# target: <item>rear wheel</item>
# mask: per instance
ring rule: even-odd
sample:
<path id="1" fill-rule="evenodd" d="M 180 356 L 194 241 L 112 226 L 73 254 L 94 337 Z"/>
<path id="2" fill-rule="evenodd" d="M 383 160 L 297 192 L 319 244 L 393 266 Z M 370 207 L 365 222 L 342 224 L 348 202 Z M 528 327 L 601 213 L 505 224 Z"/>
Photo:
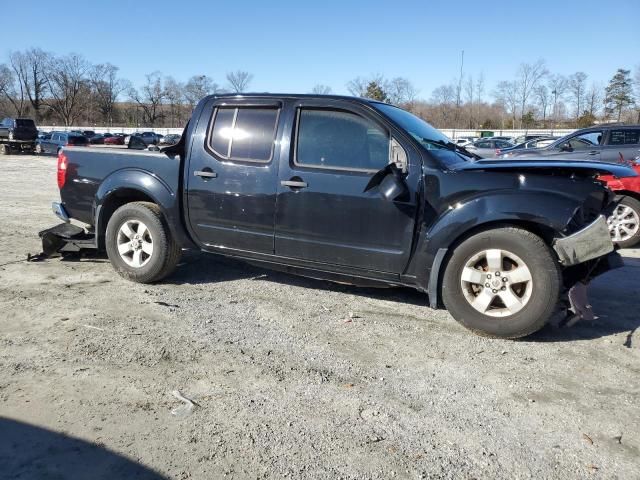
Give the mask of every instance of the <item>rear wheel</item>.
<path id="1" fill-rule="evenodd" d="M 175 268 L 180 258 L 181 248 L 173 239 L 159 208 L 156 204 L 148 202 L 133 202 L 125 205 L 117 209 L 109 220 L 106 231 L 106 246 L 107 254 L 115 270 L 124 278 L 141 283 L 150 283 L 160 280 L 170 274 Z"/>
<path id="2" fill-rule="evenodd" d="M 632 197 L 626 196 L 621 197 L 612 214 L 607 220 L 612 241 L 616 243 L 622 248 L 630 248 L 640 243 L 640 201 Z"/>
<path id="3" fill-rule="evenodd" d="M 454 318 L 465 327 L 481 335 L 502 338 L 516 338 L 528 335 L 540 329 L 556 310 L 561 286 L 561 273 L 554 255 L 541 238 L 523 229 L 507 227 L 484 231 L 468 238 L 456 247 L 446 266 L 442 287 L 443 301 Z"/>

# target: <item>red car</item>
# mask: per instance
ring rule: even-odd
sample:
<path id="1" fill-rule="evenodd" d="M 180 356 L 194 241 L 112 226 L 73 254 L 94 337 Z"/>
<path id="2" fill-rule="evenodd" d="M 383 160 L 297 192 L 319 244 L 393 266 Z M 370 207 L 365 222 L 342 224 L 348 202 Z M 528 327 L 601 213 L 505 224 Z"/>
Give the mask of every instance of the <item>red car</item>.
<path id="1" fill-rule="evenodd" d="M 608 218 L 609 229 L 611 234 L 612 240 L 623 248 L 630 248 L 640 243 L 640 177 L 633 177 L 619 178 L 609 175 L 600 177 L 612 191 L 616 192 L 619 202 L 612 215 Z M 634 170 L 640 175 L 640 164 L 637 160 L 633 166 Z"/>
<path id="2" fill-rule="evenodd" d="M 104 140 L 104 144 L 107 145 L 124 145 L 125 135 L 121 134 L 116 134 L 116 135 L 109 137 L 105 138 Z"/>

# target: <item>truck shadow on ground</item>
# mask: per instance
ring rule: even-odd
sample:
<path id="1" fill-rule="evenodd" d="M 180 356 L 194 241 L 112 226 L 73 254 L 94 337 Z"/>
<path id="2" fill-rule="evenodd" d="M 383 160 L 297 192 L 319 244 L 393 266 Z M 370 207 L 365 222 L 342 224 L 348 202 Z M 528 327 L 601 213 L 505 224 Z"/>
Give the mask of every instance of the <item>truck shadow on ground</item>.
<path id="1" fill-rule="evenodd" d="M 593 322 L 580 322 L 570 328 L 556 328 L 548 325 L 537 333 L 521 341 L 548 342 L 563 342 L 601 338 L 626 332 L 628 337 L 624 345 L 631 348 L 634 335 L 640 328 L 640 259 L 625 258 L 625 267 L 607 273 L 594 281 L 590 287 L 590 298 L 598 319 Z M 195 284 L 214 283 L 244 279 L 264 280 L 299 287 L 322 291 L 334 291 L 378 300 L 391 301 L 419 306 L 428 307 L 429 303 L 427 295 L 412 289 L 403 287 L 385 288 L 359 287 L 305 277 L 267 269 L 237 260 L 196 252 L 185 252 L 182 263 L 175 273 L 162 282 L 172 284 Z"/>
<path id="2" fill-rule="evenodd" d="M 168 478 L 127 458 L 98 445 L 39 427 L 0 416 L 0 473 L 1 478 L 58 479 L 123 479 L 132 478 L 148 480 L 162 480 Z"/>
<path id="3" fill-rule="evenodd" d="M 419 306 L 428 306 L 428 297 L 424 294 L 410 288 L 402 287 L 394 287 L 390 288 L 385 285 L 361 287 L 352 285 L 297 275 L 266 268 L 230 258 L 209 254 L 189 251 L 184 253 L 182 261 L 176 271 L 161 283 L 168 284 L 204 284 L 225 282 L 244 279 L 263 280 L 291 286 L 323 291 L 332 291 L 367 297 L 381 300 L 396 301 Z"/>

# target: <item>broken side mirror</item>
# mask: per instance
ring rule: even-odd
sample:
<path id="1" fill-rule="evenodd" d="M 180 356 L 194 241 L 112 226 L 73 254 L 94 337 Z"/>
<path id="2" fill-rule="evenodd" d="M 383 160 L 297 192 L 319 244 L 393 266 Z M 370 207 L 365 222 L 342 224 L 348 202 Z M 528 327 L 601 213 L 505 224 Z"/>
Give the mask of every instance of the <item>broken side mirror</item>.
<path id="1" fill-rule="evenodd" d="M 395 163 L 391 163 L 381 170 L 374 174 L 365 188 L 364 193 L 377 187 L 381 197 L 388 201 L 400 201 L 404 199 L 408 196 L 408 189 L 402 172 Z"/>

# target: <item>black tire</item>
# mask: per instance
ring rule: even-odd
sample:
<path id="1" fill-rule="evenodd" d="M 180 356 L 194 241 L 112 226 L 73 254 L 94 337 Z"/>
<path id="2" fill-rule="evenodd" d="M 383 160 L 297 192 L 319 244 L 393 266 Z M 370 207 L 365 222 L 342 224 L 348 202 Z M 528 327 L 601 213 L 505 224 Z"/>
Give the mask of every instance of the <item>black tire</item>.
<path id="1" fill-rule="evenodd" d="M 114 212 L 107 225 L 105 240 L 107 254 L 115 270 L 125 278 L 140 283 L 150 283 L 158 281 L 172 273 L 179 261 L 181 254 L 181 248 L 172 237 L 169 229 L 159 207 L 155 203 L 145 202 L 134 202 L 123 205 Z M 137 267 L 128 264 L 118 251 L 118 240 L 122 226 L 128 222 L 141 222 L 147 227 L 153 246 L 153 250 L 143 265 Z"/>
<path id="2" fill-rule="evenodd" d="M 640 218 L 640 201 L 630 196 L 622 196 L 617 198 L 618 204 L 613 214 L 609 219 L 609 226 L 613 241 L 622 248 L 632 248 L 640 243 L 640 225 L 637 223 Z M 627 236 L 623 239 L 616 239 L 615 234 L 615 228 L 616 220 L 612 218 L 619 212 L 619 206 L 627 207 L 634 212 L 632 215 L 627 215 L 626 219 L 635 217 L 633 221 L 635 226 L 634 233 L 629 236 Z"/>
<path id="3" fill-rule="evenodd" d="M 34 149 L 34 152 L 36 155 L 40 155 L 44 153 L 41 145 L 37 144 Z"/>
<path id="4" fill-rule="evenodd" d="M 9 155 L 10 151 L 10 147 L 9 146 L 4 144 L 0 144 L 0 155 Z"/>
<path id="5" fill-rule="evenodd" d="M 562 277 L 559 265 L 553 252 L 540 237 L 528 231 L 513 227 L 505 227 L 487 230 L 469 237 L 454 248 L 445 268 L 442 284 L 442 297 L 445 305 L 454 318 L 462 325 L 480 335 L 497 338 L 513 339 L 526 336 L 542 328 L 556 310 L 562 284 Z M 469 283 L 462 284 L 463 271 L 469 262 L 487 250 L 501 250 L 505 255 L 518 256 L 528 269 L 530 280 L 525 283 L 514 282 L 512 287 L 504 277 L 509 277 L 510 269 L 515 267 L 519 262 L 512 264 L 508 256 L 500 256 L 503 271 L 487 280 L 486 275 L 492 271 L 487 267 L 477 267 L 482 279 L 481 284 Z M 491 314 L 485 314 L 473 307 L 470 299 L 478 299 L 481 293 L 493 298 L 486 311 Z M 513 313 L 502 300 L 502 294 L 506 299 L 510 292 L 514 294 L 523 306 L 520 310 Z M 491 316 L 496 314 L 505 316 Z M 496 281 L 507 282 L 503 284 Z"/>

